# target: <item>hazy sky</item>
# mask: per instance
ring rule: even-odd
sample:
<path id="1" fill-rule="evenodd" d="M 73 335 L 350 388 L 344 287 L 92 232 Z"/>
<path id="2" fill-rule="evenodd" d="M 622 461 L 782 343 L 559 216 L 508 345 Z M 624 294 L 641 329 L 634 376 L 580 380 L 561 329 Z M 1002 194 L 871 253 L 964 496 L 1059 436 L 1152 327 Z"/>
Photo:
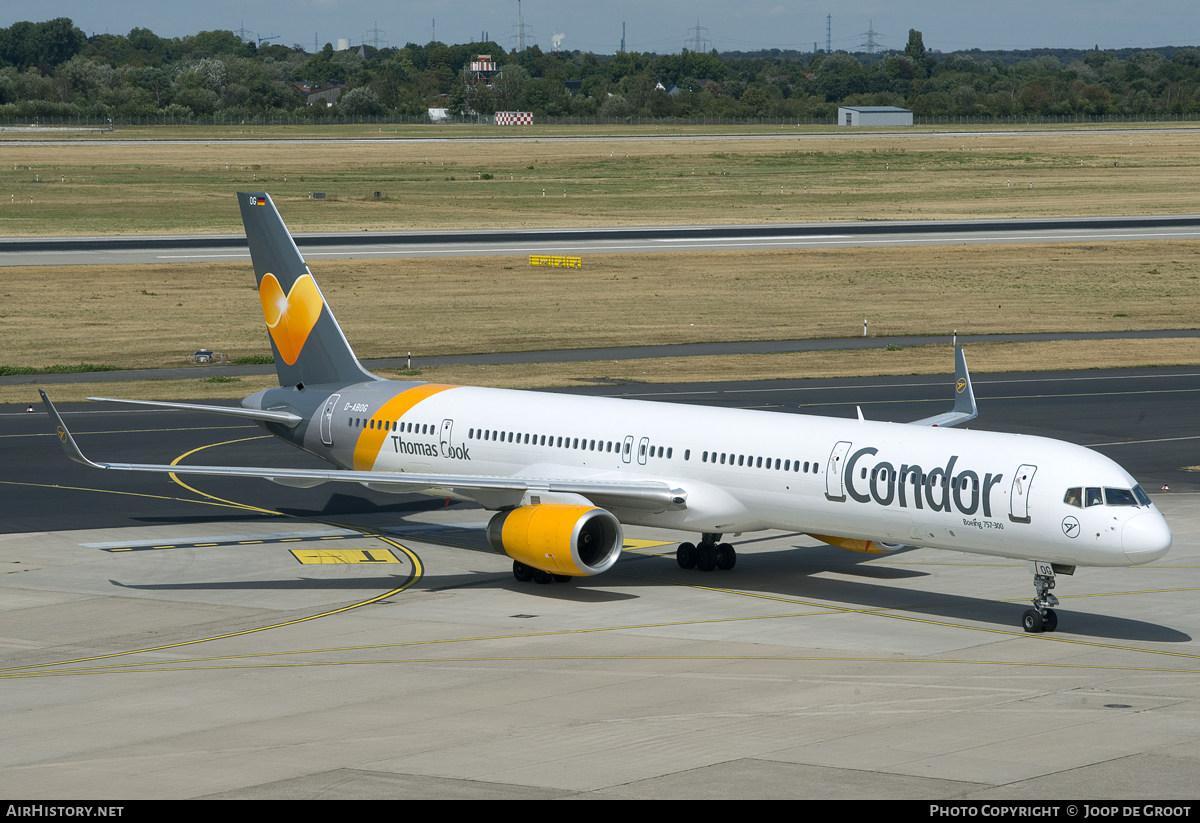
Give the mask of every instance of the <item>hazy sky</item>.
<path id="1" fill-rule="evenodd" d="M 825 48 L 827 14 L 832 14 L 832 48 L 859 51 L 869 27 L 880 34 L 875 39 L 885 48 L 903 48 L 910 27 L 923 32 L 925 46 L 937 49 L 1018 49 L 1044 47 L 1109 48 L 1200 44 L 1200 18 L 1194 4 L 1178 0 L 1012 0 L 984 3 L 959 0 L 842 0 L 836 4 L 769 0 L 629 2 L 625 0 L 592 0 L 586 3 L 549 0 L 522 0 L 526 29 L 543 50 L 550 50 L 553 35 L 562 33 L 562 48 L 611 54 L 620 44 L 622 21 L 626 23 L 626 48 L 632 51 L 678 52 L 694 34 L 687 30 L 699 24 L 707 43 L 721 51 L 784 48 L 812 50 L 814 42 Z M 493 0 L 471 3 L 455 0 L 215 0 L 195 4 L 140 0 L 6 0 L 0 10 L 0 27 L 21 20 L 41 21 L 65 15 L 87 33 L 124 33 L 141 26 L 167 38 L 213 29 L 245 29 L 260 36 L 279 35 L 271 42 L 311 46 L 346 38 L 355 44 L 378 37 L 394 47 L 409 42 L 426 43 L 434 36 L 446 43 L 473 42 L 486 30 L 492 40 L 509 49 L 515 45 L 518 0 Z"/>

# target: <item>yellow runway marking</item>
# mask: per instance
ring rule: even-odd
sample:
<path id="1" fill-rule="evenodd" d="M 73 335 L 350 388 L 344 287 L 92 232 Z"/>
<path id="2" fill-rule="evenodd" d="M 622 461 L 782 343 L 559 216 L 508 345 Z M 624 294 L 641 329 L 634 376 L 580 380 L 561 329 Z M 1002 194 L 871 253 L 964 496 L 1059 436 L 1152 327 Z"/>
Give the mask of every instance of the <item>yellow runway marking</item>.
<path id="1" fill-rule="evenodd" d="M 1021 662 L 990 660 L 783 655 L 604 655 L 550 656 L 532 655 L 528 656 L 495 656 L 433 657 L 343 661 L 315 661 L 204 666 L 180 665 L 159 661 L 142 668 L 118 668 L 22 672 L 18 674 L 0 675 L 0 679 L 19 679 L 43 677 L 83 676 L 93 674 L 131 674 L 223 670 L 255 670 L 315 667 L 397 665 L 466 663 L 634 661 L 752 662 L 822 662 L 923 665 L 957 665 L 1014 668 L 1030 668 L 1194 674 L 1197 670 L 1157 667 L 1087 664 L 1062 662 Z"/>
<path id="2" fill-rule="evenodd" d="M 650 548 L 667 545 L 674 545 L 673 541 L 660 541 L 640 539 L 635 539 L 625 538 L 623 545 L 623 550 L 633 550 Z"/>
<path id="3" fill-rule="evenodd" d="M 815 606 L 815 611 L 794 612 L 772 615 L 758 615 L 608 626 L 587 629 L 557 630 L 440 639 L 275 652 L 262 652 L 184 659 L 169 662 L 160 660 L 123 663 L 66 670 L 62 674 L 112 673 L 118 671 L 146 670 L 159 671 L 184 670 L 183 664 L 268 658 L 308 654 L 312 655 L 447 645 L 454 643 L 472 643 L 586 635 L 599 633 L 765 620 L 779 620 L 844 613 L 890 616 L 954 628 L 967 628 L 1007 636 L 1060 641 L 1123 651 L 1173 656 L 1188 659 L 1200 659 L 1200 655 L 1177 653 L 1039 635 L 1029 635 L 1022 632 L 981 628 L 887 614 L 878 609 L 855 609 L 817 604 L 803 604 Z M 1092 664 L 1004 662 L 1000 661 L 911 658 L 859 658 L 837 657 L 744 656 L 720 659 L 838 660 L 851 661 L 950 663 L 1019 666 L 1052 666 L 1068 668 L 1173 672 L 1196 674 L 1198 670 Z M 426 661 L 509 659 L 481 657 L 430 658 Z M 668 658 L 652 656 L 631 656 L 623 659 L 718 659 L 709 657 Z M 540 659 L 584 660 L 609 658 L 584 656 Z M 723 593 L 744 594 L 736 591 L 704 587 L 695 588 Z M 761 596 L 766 599 L 795 603 L 802 602 L 779 597 Z M 12 676 L 4 673 L 12 670 L 0 670 L 0 680 Z M 247 665 L 242 668 L 265 668 L 267 665 Z M 389 662 L 419 662 L 412 660 L 397 660 Z M 40 668 L 32 665 L 24 669 Z M 367 663 L 390 661 L 363 661 Z"/>
<path id="4" fill-rule="evenodd" d="M 390 552 L 375 550 L 353 550 L 317 549 L 315 550 L 291 550 L 290 552 L 300 564 L 311 565 L 348 564 L 397 564 L 401 562 Z"/>
<path id="5" fill-rule="evenodd" d="M 0 480 L 0 484 L 26 487 L 89 492 L 137 497 L 151 499 L 182 502 L 241 509 L 246 508 L 240 504 L 231 503 L 227 501 L 212 502 L 218 498 L 211 500 L 199 500 L 161 495 L 157 495 L 116 490 L 69 486 L 54 484 L 45 484 Z M 270 514 L 278 514 L 276 511 Z"/>
<path id="6" fill-rule="evenodd" d="M 265 626 L 208 637 L 151 647 L 41 664 L 0 669 L 0 677 L 9 676 L 5 673 L 68 665 L 192 645 L 251 634 L 310 621 L 350 611 L 375 603 L 402 592 L 416 584 L 423 576 L 423 564 L 417 554 L 394 540 L 361 527 L 303 518 L 296 518 L 347 529 L 384 542 L 404 555 L 412 566 L 410 576 L 404 584 L 371 598 L 353 604 L 312 615 Z M 226 500 L 197 490 L 180 481 L 174 473 L 169 473 L 177 484 L 209 500 L 197 500 L 124 492 L 110 492 L 135 496 L 198 503 L 260 512 L 278 516 L 279 512 Z M 271 437 L 271 434 L 216 443 L 190 450 L 173 461 L 171 465 L 176 465 L 187 456 L 208 448 Z M 12 485 L 32 486 L 46 488 L 73 488 L 42 484 L 0 482 Z M 80 489 L 86 491 L 104 491 L 106 490 Z"/>
<path id="7" fill-rule="evenodd" d="M 168 476 L 177 484 L 200 496 L 213 501 L 217 501 L 224 505 L 244 510 L 275 515 L 280 513 L 260 507 L 238 503 L 217 497 L 198 490 L 179 479 L 177 473 L 171 472 Z M 191 455 L 209 448 L 246 442 L 256 440 L 272 438 L 272 435 L 261 435 L 252 437 L 230 440 L 199 447 L 184 453 L 172 461 L 170 465 L 177 465 L 183 460 Z"/>
<path id="8" fill-rule="evenodd" d="M 405 554 L 413 565 L 413 570 L 408 581 L 403 585 L 363 601 L 317 614 L 260 627 L 208 637 L 157 646 L 48 663 L 6 668 L 0 669 L 0 678 L 10 672 L 66 665 L 181 647 L 201 643 L 241 636 L 311 621 L 325 617 L 350 611 L 382 600 L 405 591 L 422 578 L 423 569 L 419 558 L 407 548 L 388 538 L 375 535 L 367 535 L 383 541 Z"/>

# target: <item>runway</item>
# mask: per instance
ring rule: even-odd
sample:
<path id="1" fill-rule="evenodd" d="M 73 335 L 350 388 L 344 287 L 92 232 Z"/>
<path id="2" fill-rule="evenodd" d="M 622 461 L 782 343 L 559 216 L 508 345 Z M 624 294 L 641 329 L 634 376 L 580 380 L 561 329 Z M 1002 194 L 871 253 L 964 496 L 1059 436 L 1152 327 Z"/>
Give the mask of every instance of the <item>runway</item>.
<path id="1" fill-rule="evenodd" d="M 679 251 L 782 249 L 1005 243 L 1098 242 L 1200 239 L 1200 215 L 1168 215 L 1088 218 L 924 221 L 872 221 L 844 223 L 630 227 L 470 231 L 327 233 L 296 234 L 296 243 L 307 260 L 362 258 L 447 257 L 545 254 L 569 255 Z M 27 265 L 107 265 L 136 263 L 249 261 L 249 253 L 243 235 L 199 235 L 191 236 L 13 238 L 0 240 L 0 266 Z"/>
<path id="2" fill-rule="evenodd" d="M 1175 548 L 1161 562 L 1136 569 L 1083 569 L 1059 580 L 1061 631 L 1027 636 L 1016 625 L 1033 588 L 1024 564 L 927 549 L 871 557 L 832 549 L 802 535 L 773 532 L 735 536 L 740 562 L 732 572 L 681 571 L 672 559 L 677 533 L 631 529 L 624 557 L 610 573 L 563 586 L 518 585 L 507 561 L 482 545 L 486 511 L 410 495 L 388 496 L 356 487 L 293 490 L 258 481 L 183 480 L 90 470 L 67 461 L 43 414 L 0 408 L 0 609 L 1 783 L 11 795 L 33 799 L 173 797 L 523 797 L 1192 798 L 1200 742 L 1200 618 L 1192 605 L 1200 585 L 1200 488 L 1180 466 L 1200 464 L 1200 434 L 1192 424 L 1200 371 L 1180 368 L 980 376 L 975 383 L 981 428 L 1048 435 L 1090 445 L 1124 464 L 1153 496 L 1175 530 Z M 291 466 L 316 460 L 246 426 L 195 413 L 130 410 L 83 403 L 62 409 L 85 452 L 99 458 Z M 728 384 L 600 386 L 577 393 L 855 417 L 912 420 L 950 405 L 950 376 Z"/>
<path id="3" fill-rule="evenodd" d="M 994 137 L 1118 134 L 1144 135 L 1190 133 L 1197 131 L 1196 126 L 1180 123 L 1175 125 L 1128 127 L 958 131 L 930 131 L 913 129 L 877 132 L 855 129 L 819 132 L 788 132 L 789 125 L 780 125 L 780 133 L 687 133 L 677 130 L 681 126 L 665 126 L 662 133 L 579 135 L 515 132 L 481 124 L 476 135 L 385 136 L 380 126 L 380 136 L 344 137 L 216 137 L 194 138 L 128 138 L 118 137 L 86 139 L 86 145 L 123 146 L 135 149 L 144 146 L 191 144 L 250 145 L 294 145 L 465 143 L 469 144 L 510 143 L 677 142 L 765 140 L 836 140 Z M 80 145 L 81 139 L 29 139 L 9 138 L 2 142 L 7 146 Z M 0 133 L 52 133 L 56 131 L 79 131 L 51 127 L 36 129 L 18 126 L 0 126 Z"/>

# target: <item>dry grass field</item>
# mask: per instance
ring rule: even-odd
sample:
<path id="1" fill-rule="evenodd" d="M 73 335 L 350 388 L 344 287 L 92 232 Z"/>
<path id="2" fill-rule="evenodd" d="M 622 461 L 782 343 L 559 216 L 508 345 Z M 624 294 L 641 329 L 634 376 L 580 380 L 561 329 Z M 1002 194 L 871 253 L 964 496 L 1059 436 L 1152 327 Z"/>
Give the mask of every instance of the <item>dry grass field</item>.
<path id="1" fill-rule="evenodd" d="M 906 132 L 893 136 L 852 138 L 797 134 L 794 140 L 689 136 L 676 140 L 611 139 L 601 132 L 592 140 L 400 142 L 238 142 L 217 137 L 186 142 L 97 141 L 87 136 L 57 144 L 0 142 L 0 236 L 160 233 L 237 232 L 242 228 L 230 193 L 239 190 L 269 190 L 293 231 L 739 223 L 1165 213 L 1200 213 L 1200 128 L 1165 132 L 1107 133 L 1103 131 L 953 135 Z M 310 200 L 312 191 L 326 192 L 329 200 Z"/>
<path id="2" fill-rule="evenodd" d="M 529 267 L 525 258 L 493 257 L 321 261 L 313 264 L 314 274 L 359 356 L 365 358 L 577 348 L 673 343 L 859 336 L 865 318 L 872 335 L 932 335 L 1013 332 L 1195 328 L 1200 322 L 1200 240 L 1093 244 L 1033 244 L 591 255 L 580 270 Z M 194 350 L 207 347 L 234 357 L 269 354 L 260 305 L 249 264 L 194 264 L 4 268 L 0 296 L 0 365 L 40 367 L 87 362 L 126 368 L 177 366 Z"/>
<path id="3" fill-rule="evenodd" d="M 147 132 L 32 144 L 0 136 L 0 236 L 240 232 L 232 191 L 268 189 L 293 231 L 788 222 L 852 220 L 1200 213 L 1200 128 L 1167 131 L 951 134 L 910 131 L 887 137 L 848 137 L 801 128 L 792 140 L 766 139 L 771 127 L 733 141 L 678 128 L 675 140 L 628 139 L 629 131 L 596 129 L 589 140 L 562 140 L 581 131 L 540 129 L 536 141 L 478 140 L 479 129 L 437 130 L 435 135 L 473 139 L 436 142 L 278 142 L 239 130 Z M 361 358 L 691 342 L 858 336 L 865 318 L 873 335 L 1195 328 L 1200 290 L 1200 241 L 590 255 L 582 270 L 533 269 L 520 257 L 315 262 L 315 274 Z M 269 353 L 250 266 L 240 263 L 4 268 L 0 296 L 0 367 L 87 363 L 129 368 L 181 365 L 187 354 L 203 346 L 237 357 Z M 635 381 L 742 379 L 844 374 L 939 373 L 950 366 L 938 347 L 911 350 L 426 370 L 421 379 L 503 386 L 571 385 L 604 378 Z M 1198 363 L 1195 344 L 1184 341 L 972 347 L 975 371 Z M 163 397 L 243 396 L 271 383 L 266 377 L 227 383 L 189 381 L 125 384 L 119 393 Z M 385 128 L 274 130 L 270 137 L 386 138 Z M 3 402 L 28 402 L 28 386 L 0 390 Z M 59 396 L 113 392 L 82 383 Z"/>

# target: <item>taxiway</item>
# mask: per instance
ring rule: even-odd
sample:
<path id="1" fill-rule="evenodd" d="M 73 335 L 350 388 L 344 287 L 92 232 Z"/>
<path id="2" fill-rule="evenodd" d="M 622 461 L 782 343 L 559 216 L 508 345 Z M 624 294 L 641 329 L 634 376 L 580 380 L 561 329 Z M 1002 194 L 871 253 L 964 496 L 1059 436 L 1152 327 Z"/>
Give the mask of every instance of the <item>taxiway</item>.
<path id="1" fill-rule="evenodd" d="M 975 383 L 983 427 L 1053 436 L 1091 445 L 1129 467 L 1163 509 L 1175 533 L 1175 548 L 1162 562 L 1134 569 L 1083 569 L 1059 580 L 1062 626 L 1056 634 L 1024 635 L 1016 622 L 1033 590 L 1025 564 L 927 549 L 870 557 L 833 549 L 802 535 L 771 532 L 738 536 L 739 566 L 730 572 L 683 571 L 673 561 L 675 533 L 630 529 L 628 549 L 612 572 L 566 585 L 517 584 L 507 559 L 486 550 L 481 529 L 488 515 L 475 507 L 352 487 L 293 490 L 258 481 L 195 480 L 88 470 L 65 459 L 43 413 L 0 409 L 0 626 L 0 782 L 11 795 L 33 799 L 172 797 L 522 797 L 1191 798 L 1200 745 L 1200 619 L 1192 605 L 1200 585 L 1200 488 L 1180 466 L 1200 464 L 1200 435 L 1192 423 L 1200 372 L 1182 368 L 978 376 Z M 108 459 L 293 465 L 314 459 L 242 425 L 203 415 L 80 404 L 63 409 L 84 451 Z M 912 420 L 949 403 L 948 376 L 733 384 L 602 386 L 578 392 L 844 416 Z"/>

